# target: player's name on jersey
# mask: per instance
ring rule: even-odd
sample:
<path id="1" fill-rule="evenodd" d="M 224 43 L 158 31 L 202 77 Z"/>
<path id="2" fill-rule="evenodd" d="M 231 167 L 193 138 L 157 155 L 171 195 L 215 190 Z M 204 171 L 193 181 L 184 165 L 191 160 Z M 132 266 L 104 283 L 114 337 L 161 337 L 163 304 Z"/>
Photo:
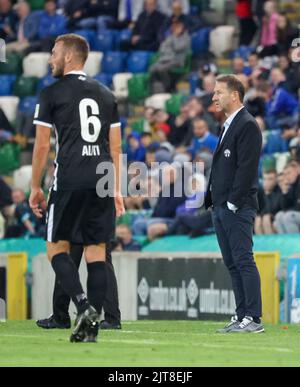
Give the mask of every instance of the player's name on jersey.
<path id="1" fill-rule="evenodd" d="M 84 145 L 83 148 L 82 152 L 82 156 L 100 156 L 100 147 L 97 145 Z"/>

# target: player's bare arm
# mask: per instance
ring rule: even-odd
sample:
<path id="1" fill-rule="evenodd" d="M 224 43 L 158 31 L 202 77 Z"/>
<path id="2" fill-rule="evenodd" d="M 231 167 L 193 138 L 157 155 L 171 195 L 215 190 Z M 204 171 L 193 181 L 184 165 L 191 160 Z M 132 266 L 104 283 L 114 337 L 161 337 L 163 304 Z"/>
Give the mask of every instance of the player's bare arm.
<path id="1" fill-rule="evenodd" d="M 36 136 L 33 154 L 32 169 L 32 179 L 30 199 L 29 200 L 30 206 L 36 216 L 40 219 L 43 215 L 43 211 L 46 207 L 46 200 L 43 192 L 41 188 L 41 181 L 44 169 L 45 169 L 48 158 L 50 148 L 50 144 L 51 128 L 37 124 L 36 129 Z"/>
<path id="2" fill-rule="evenodd" d="M 125 212 L 124 203 L 123 198 L 121 192 L 121 180 L 120 161 L 120 157 L 122 152 L 122 148 L 121 127 L 117 126 L 118 127 L 111 127 L 109 135 L 110 151 L 111 156 L 113 160 L 113 162 L 115 169 L 115 190 L 114 194 L 116 211 L 116 216 L 118 217 L 122 216 Z"/>

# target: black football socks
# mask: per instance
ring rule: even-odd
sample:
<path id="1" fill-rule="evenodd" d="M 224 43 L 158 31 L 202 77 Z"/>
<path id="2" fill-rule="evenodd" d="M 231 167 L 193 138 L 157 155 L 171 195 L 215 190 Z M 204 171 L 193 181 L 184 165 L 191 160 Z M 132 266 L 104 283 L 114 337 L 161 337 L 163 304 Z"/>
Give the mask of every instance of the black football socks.
<path id="1" fill-rule="evenodd" d="M 102 309 L 105 298 L 107 286 L 107 279 L 106 262 L 102 262 L 98 261 L 100 262 L 95 262 L 87 264 L 88 275 L 87 284 L 87 290 L 89 303 L 97 310 L 98 314 L 101 314 Z"/>
<path id="2" fill-rule="evenodd" d="M 87 298 L 83 290 L 80 282 L 78 270 L 75 265 L 71 257 L 66 253 L 61 253 L 53 257 L 52 262 L 52 266 L 56 274 L 57 278 L 65 292 L 70 296 L 74 303 L 77 309 L 79 314 L 83 313 L 89 306 Z"/>

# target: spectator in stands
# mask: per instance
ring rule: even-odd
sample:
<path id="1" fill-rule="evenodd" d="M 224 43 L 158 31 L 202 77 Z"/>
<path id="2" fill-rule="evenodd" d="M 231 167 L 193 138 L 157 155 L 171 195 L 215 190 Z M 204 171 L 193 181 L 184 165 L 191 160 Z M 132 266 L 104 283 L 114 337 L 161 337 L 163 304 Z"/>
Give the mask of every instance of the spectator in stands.
<path id="1" fill-rule="evenodd" d="M 130 252 L 137 251 L 141 251 L 141 247 L 140 243 L 134 240 L 132 236 L 132 232 L 129 226 L 128 226 L 124 224 L 121 224 L 116 227 L 116 236 L 122 241 L 122 245 L 123 251 L 132 251 Z"/>
<path id="2" fill-rule="evenodd" d="M 182 180 L 180 175 L 180 171 L 170 164 L 163 169 L 163 178 L 160 193 L 154 210 L 150 219 L 141 218 L 134 221 L 132 228 L 134 235 L 144 235 L 147 233 L 148 227 L 154 224 L 171 224 L 176 214 L 176 210 L 178 206 L 185 202 L 185 196 L 184 194 L 179 197 L 175 194 L 181 189 L 182 193 Z"/>
<path id="3" fill-rule="evenodd" d="M 180 6 L 183 14 L 188 15 L 190 12 L 190 1 L 188 0 L 158 0 L 158 10 L 164 14 L 170 16 L 171 16 L 173 10 L 174 13 L 174 7 L 173 9 L 174 3 L 179 3 Z M 176 4 L 175 7 L 178 7 L 178 4 Z"/>
<path id="4" fill-rule="evenodd" d="M 190 146 L 193 136 L 193 127 L 192 122 L 194 118 L 201 118 L 207 122 L 210 132 L 216 135 L 218 131 L 218 125 L 216 121 L 212 117 L 212 115 L 205 111 L 201 98 L 195 97 L 191 97 L 188 102 L 189 127 L 189 128 L 185 136 L 184 142 L 183 145 Z"/>
<path id="5" fill-rule="evenodd" d="M 237 0 L 236 7 L 235 12 L 236 10 L 236 15 L 239 20 L 240 26 L 240 34 L 239 45 L 243 45 L 247 46 L 250 45 L 254 37 L 257 27 L 254 21 L 252 12 L 251 7 L 251 0 Z"/>
<path id="6" fill-rule="evenodd" d="M 261 58 L 278 54 L 277 39 L 277 27 L 279 16 L 276 5 L 275 1 L 266 1 L 264 5 L 265 16 L 263 17 L 262 30 L 260 45 L 258 48 L 258 53 Z"/>
<path id="7" fill-rule="evenodd" d="M 300 88 L 300 68 L 298 63 L 293 63 L 290 59 L 288 54 L 281 54 L 278 59 L 278 66 L 284 74 L 285 76 L 289 91 L 293 92 L 293 93 L 298 99 L 298 92 Z"/>
<path id="8" fill-rule="evenodd" d="M 204 149 L 209 149 L 212 154 L 215 150 L 218 143 L 218 137 L 210 133 L 208 125 L 206 121 L 201 118 L 196 117 L 192 122 L 193 130 L 193 137 L 191 146 L 189 149 L 189 151 L 192 155 L 193 160 L 196 156 L 196 154 Z"/>
<path id="9" fill-rule="evenodd" d="M 270 98 L 271 93 L 272 91 L 269 85 L 266 81 L 264 81 L 256 86 L 252 91 L 252 95 L 245 100 L 245 105 L 250 114 L 251 114 L 255 117 L 259 116 L 261 117 L 265 117 L 266 113 L 266 103 Z"/>
<path id="10" fill-rule="evenodd" d="M 153 114 L 154 120 L 154 130 L 155 130 L 153 138 L 161 143 L 162 142 L 164 141 L 168 141 L 171 132 L 173 127 L 174 127 L 174 118 L 172 115 L 161 109 L 156 109 Z"/>
<path id="11" fill-rule="evenodd" d="M 277 36 L 278 52 L 281 53 L 285 54 L 288 52 L 291 47 L 293 40 L 298 37 L 298 33 L 297 28 L 294 27 L 288 18 L 285 12 L 280 12 L 278 16 L 277 23 Z"/>
<path id="12" fill-rule="evenodd" d="M 140 14 L 132 32 L 132 36 L 130 41 L 125 41 L 121 44 L 121 48 L 126 51 L 130 49 L 140 50 L 157 51 L 159 47 L 159 43 L 160 32 L 164 22 L 165 17 L 162 13 L 157 10 L 157 0 L 145 0 L 145 10 Z"/>
<path id="13" fill-rule="evenodd" d="M 159 56 L 157 62 L 150 67 L 151 81 L 151 89 L 153 94 L 157 93 L 172 92 L 174 89 L 174 83 L 170 71 L 175 68 L 179 68 L 184 66 L 188 53 L 190 50 L 191 40 L 183 22 L 179 19 L 173 19 L 171 30 L 171 35 L 166 38 L 161 44 L 159 50 Z"/>
<path id="14" fill-rule="evenodd" d="M 203 207 L 204 198 L 206 182 L 205 177 L 201 174 L 195 174 L 189 177 L 188 187 L 190 185 L 191 191 L 187 195 L 185 202 L 176 208 L 176 215 L 175 219 L 167 224 L 166 222 L 152 224 L 148 228 L 148 236 L 150 240 L 152 240 L 160 236 L 168 234 L 169 235 L 185 235 L 193 233 L 197 230 L 198 235 L 204 235 L 205 231 L 204 229 L 208 227 L 212 227 L 211 213 L 207 218 L 208 213 Z M 202 216 L 205 211 L 206 221 L 203 216 Z"/>
<path id="15" fill-rule="evenodd" d="M 135 132 L 132 132 L 127 138 L 127 142 L 125 148 L 125 153 L 127 154 L 127 158 L 128 162 L 132 162 L 137 161 L 144 162 L 145 160 L 145 149 L 142 143 L 141 144 L 141 139 L 139 134 Z"/>
<path id="16" fill-rule="evenodd" d="M 251 75 L 255 70 L 259 69 L 259 60 L 258 55 L 255 51 L 248 56 L 248 65 L 251 71 Z"/>
<path id="17" fill-rule="evenodd" d="M 30 4 L 26 1 L 21 1 L 16 4 L 15 9 L 17 13 L 19 19 L 16 25 L 16 40 L 10 43 L 6 46 L 7 51 L 13 51 L 22 52 L 30 46 L 30 42 L 34 41 L 37 37 L 38 30 L 39 26 L 39 19 L 37 13 L 31 13 Z"/>
<path id="18" fill-rule="evenodd" d="M 264 4 L 266 0 L 252 0 L 251 4 L 251 8 L 254 20 L 257 26 L 258 30 L 258 36 L 260 42 L 260 40 L 261 32 L 263 20 L 263 18 L 265 14 L 264 8 Z"/>
<path id="19" fill-rule="evenodd" d="M 212 97 L 213 97 L 215 84 L 216 79 L 215 74 L 211 73 L 206 75 L 203 77 L 202 85 L 202 89 L 197 88 L 194 94 L 198 97 L 200 97 L 204 107 L 206 110 L 211 105 Z"/>
<path id="20" fill-rule="evenodd" d="M 119 4 L 118 19 L 121 22 L 126 22 L 128 26 L 129 25 L 133 22 L 135 23 L 137 20 L 139 15 L 143 12 L 144 4 L 143 0 L 120 0 Z"/>
<path id="21" fill-rule="evenodd" d="M 247 102 L 247 108 L 251 113 L 251 114 L 264 116 L 266 121 L 267 127 L 270 129 L 277 129 L 286 126 L 293 127 L 298 121 L 298 112 L 299 108 L 298 103 L 294 95 L 288 92 L 283 88 L 272 88 L 268 82 L 263 82 L 257 89 L 255 100 Z M 263 107 L 261 105 L 262 99 L 265 103 L 264 112 L 260 111 Z"/>
<path id="22" fill-rule="evenodd" d="M 6 217 L 10 217 L 13 215 L 14 211 L 12 199 L 12 192 L 10 186 L 4 181 L 2 177 L 0 177 L 0 213 L 1 213 Z"/>
<path id="23" fill-rule="evenodd" d="M 43 236 L 44 232 L 44 226 L 42 226 L 40 221 L 35 217 L 31 209 L 30 209 L 28 201 L 25 196 L 24 192 L 20 189 L 15 189 L 12 193 L 12 199 L 15 206 L 15 213 L 16 225 L 14 226 L 8 227 L 6 237 L 10 238 L 19 237 L 39 237 Z"/>
<path id="24" fill-rule="evenodd" d="M 270 78 L 271 84 L 273 87 L 274 88 L 282 88 L 286 90 L 286 91 L 290 91 L 290 86 L 287 80 L 285 73 L 279 67 L 275 66 L 274 66 L 271 71 L 270 74 Z"/>
<path id="25" fill-rule="evenodd" d="M 271 79 L 274 86 L 270 97 L 267 101 L 267 108 L 266 117 L 269 128 L 279 128 L 285 125 L 293 126 L 298 124 L 299 116 L 299 103 L 295 96 L 286 90 L 283 86 L 285 86 L 286 78 L 285 76 L 279 68 L 274 68 L 271 73 Z"/>
<path id="26" fill-rule="evenodd" d="M 175 118 L 174 127 L 173 127 L 169 136 L 169 140 L 170 142 L 173 146 L 178 147 L 187 143 L 185 139 L 189 131 L 190 124 L 189 115 L 189 104 L 190 103 L 186 102 L 180 106 L 180 114 Z"/>
<path id="27" fill-rule="evenodd" d="M 68 29 L 76 28 L 75 27 L 78 22 L 79 23 L 82 18 L 82 14 L 84 10 L 88 8 L 90 1 L 91 0 L 67 0 L 64 5 L 63 9 L 65 15 L 67 19 L 67 23 Z"/>
<path id="28" fill-rule="evenodd" d="M 293 161 L 288 163 L 284 170 L 284 182 L 281 188 L 282 193 L 281 202 L 282 211 L 277 214 L 275 218 L 275 226 L 279 234 L 290 233 L 300 233 L 300 165 L 297 161 Z"/>
<path id="29" fill-rule="evenodd" d="M 0 0 L 0 39 L 3 39 L 8 43 L 14 40 L 15 40 L 16 36 L 16 27 L 15 29 L 18 19 L 18 17 L 16 13 L 12 8 L 12 2 L 9 0 Z"/>
<path id="30" fill-rule="evenodd" d="M 142 145 L 143 145 L 145 149 L 153 143 L 153 137 L 151 132 L 142 132 L 140 136 Z"/>
<path id="31" fill-rule="evenodd" d="M 66 20 L 65 16 L 57 13 L 57 8 L 55 0 L 46 0 L 45 3 L 44 10 L 40 13 L 39 17 L 38 40 L 31 43 L 28 49 L 25 50 L 26 54 L 37 51 L 48 52 L 52 50 L 56 37 L 63 34 L 67 32 L 66 25 Z"/>
<path id="32" fill-rule="evenodd" d="M 275 216 L 281 209 L 281 191 L 277 181 L 277 172 L 274 170 L 268 170 L 263 175 L 263 179 L 262 196 L 260 202 L 260 209 L 255 221 L 255 232 L 257 235 L 264 234 L 274 234 L 275 230 L 273 224 Z"/>
<path id="33" fill-rule="evenodd" d="M 72 27 L 73 26 L 77 28 L 93 28 L 102 29 L 109 28 L 111 23 L 115 22 L 118 16 L 119 0 L 90 0 L 86 2 L 77 2 L 76 7 L 70 4 L 66 4 L 65 11 L 69 16 L 71 12 L 71 17 L 69 21 L 69 26 Z"/>
<path id="34" fill-rule="evenodd" d="M 244 59 L 240 57 L 237 57 L 232 60 L 232 68 L 233 74 L 237 75 L 241 74 L 250 75 L 251 71 L 252 70 L 248 67 L 246 67 Z"/>
<path id="35" fill-rule="evenodd" d="M 171 29 L 174 20 L 179 20 L 183 22 L 187 29 L 188 29 L 188 25 L 187 21 L 188 19 L 187 15 L 183 12 L 182 2 L 179 0 L 174 0 L 172 3 L 172 14 L 166 18 L 162 29 L 162 35 L 163 39 L 167 36 L 172 33 Z"/>
<path id="36" fill-rule="evenodd" d="M 139 188 L 140 188 L 140 195 L 132 195 L 124 198 L 125 208 L 128 210 L 145 210 L 150 211 L 155 207 L 159 193 L 159 185 L 156 178 L 149 175 L 142 179 L 141 179 Z"/>

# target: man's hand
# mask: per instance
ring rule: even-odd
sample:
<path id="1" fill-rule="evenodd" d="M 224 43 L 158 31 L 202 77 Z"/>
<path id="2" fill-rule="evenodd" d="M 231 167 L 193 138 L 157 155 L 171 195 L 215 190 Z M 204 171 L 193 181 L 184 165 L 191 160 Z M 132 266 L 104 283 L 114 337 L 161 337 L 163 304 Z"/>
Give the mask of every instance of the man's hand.
<path id="1" fill-rule="evenodd" d="M 43 211 L 46 210 L 47 204 L 44 194 L 41 188 L 32 188 L 29 201 L 30 207 L 37 218 L 42 218 L 43 216 Z"/>
<path id="2" fill-rule="evenodd" d="M 115 204 L 116 214 L 117 218 L 118 218 L 125 214 L 125 211 L 124 202 L 123 198 L 121 194 L 116 194 L 114 200 L 115 200 Z"/>

